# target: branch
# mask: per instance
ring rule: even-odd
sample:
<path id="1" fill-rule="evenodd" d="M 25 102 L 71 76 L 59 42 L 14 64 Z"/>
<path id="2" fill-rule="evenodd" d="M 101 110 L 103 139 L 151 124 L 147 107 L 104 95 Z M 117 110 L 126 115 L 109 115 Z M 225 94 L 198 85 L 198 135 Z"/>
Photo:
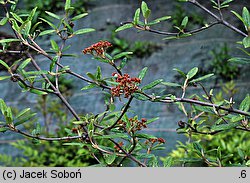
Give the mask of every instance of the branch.
<path id="1" fill-rule="evenodd" d="M 188 2 L 189 2 L 200 8 L 210 15 L 210 16 L 214 17 L 218 22 L 219 20 L 219 23 L 224 25 L 229 28 L 245 37 L 248 35 L 237 28 L 233 26 L 233 25 L 226 21 L 221 18 L 223 17 L 219 17 L 213 13 L 205 7 L 198 2 L 199 1 L 193 0 L 188 0 Z"/>

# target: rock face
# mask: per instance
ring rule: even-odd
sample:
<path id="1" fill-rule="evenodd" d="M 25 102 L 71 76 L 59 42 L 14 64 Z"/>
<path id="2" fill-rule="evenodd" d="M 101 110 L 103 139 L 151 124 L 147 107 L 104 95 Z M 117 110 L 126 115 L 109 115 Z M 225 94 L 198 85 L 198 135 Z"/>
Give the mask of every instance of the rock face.
<path id="1" fill-rule="evenodd" d="M 209 54 L 212 49 L 218 49 L 226 43 L 231 50 L 230 54 L 233 56 L 241 54 L 236 48 L 235 42 L 243 39 L 225 26 L 217 25 L 209 29 L 188 38 L 178 40 L 164 41 L 162 36 L 145 32 L 138 32 L 133 29 L 122 31 L 117 34 L 118 37 L 128 40 L 131 44 L 136 41 L 148 41 L 160 45 L 161 49 L 159 49 L 148 57 L 142 58 L 132 57 L 124 70 L 132 76 L 137 76 L 140 70 L 147 66 L 149 70 L 143 82 L 144 85 L 156 79 L 161 78 L 168 82 L 172 82 L 176 80 L 176 73 L 172 68 L 178 68 L 186 72 L 195 66 L 202 68 L 211 60 Z M 92 59 L 90 56 L 82 54 L 82 50 L 92 44 L 101 40 L 111 40 L 111 31 L 118 27 L 121 22 L 132 20 L 136 8 L 139 7 L 140 1 L 116 0 L 108 0 L 100 2 L 94 1 L 94 8 L 90 10 L 89 16 L 75 24 L 76 29 L 91 27 L 98 31 L 73 38 L 67 43 L 73 45 L 68 52 L 79 55 L 77 58 L 64 58 L 61 62 L 65 65 L 69 65 L 72 70 L 80 74 L 85 76 L 87 72 L 94 72 L 99 64 L 105 77 L 110 77 L 113 69 L 109 66 Z M 148 127 L 147 131 L 152 134 L 163 138 L 167 141 L 166 146 L 167 150 L 160 154 L 165 155 L 175 147 L 177 140 L 186 140 L 182 135 L 176 134 L 177 122 L 182 119 L 186 120 L 183 115 L 174 104 L 159 104 L 157 103 L 143 102 L 135 100 L 131 103 L 132 108 L 139 117 L 147 118 L 160 117 L 160 119 Z M 69 101 L 78 113 L 92 113 L 96 114 L 105 110 L 103 103 L 103 96 L 99 90 L 91 90 L 84 92 L 79 90 L 87 84 L 76 79 L 73 83 L 74 87 L 74 93 Z M 36 96 L 32 94 L 22 93 L 15 83 L 5 82 L 1 82 L 0 87 L 2 91 L 0 95 L 9 105 L 18 107 L 20 109 L 28 106 L 32 107 L 36 101 Z M 171 15 L 174 11 L 175 6 L 172 0 L 159 0 L 155 1 L 147 1 L 149 6 L 152 10 L 153 19 L 159 17 L 166 15 Z M 242 99 L 249 89 L 249 72 L 244 72 L 250 69 L 243 68 L 237 83 L 242 88 L 239 92 L 238 99 Z M 190 9 L 205 17 L 204 19 L 212 19 L 201 12 L 199 8 L 184 4 L 184 9 Z M 164 93 L 172 93 L 179 96 L 180 92 L 170 88 L 159 88 L 153 92 L 164 90 Z M 39 64 L 45 68 L 49 68 L 49 62 L 45 58 L 38 56 Z M 156 27 L 157 29 L 164 30 L 172 30 L 169 23 L 165 22 Z M 48 38 L 44 38 L 38 41 L 45 48 L 49 48 L 50 43 Z M 16 139 L 21 137 L 11 134 L 8 136 L 0 134 L 0 139 Z M 11 149 L 5 148 L 1 144 L 0 152 L 11 152 Z M 231 19 L 227 12 L 225 19 L 237 24 L 236 19 Z M 232 9 L 237 9 L 236 12 L 241 12 L 237 3 L 233 3 Z M 201 92 L 196 89 L 190 89 L 188 93 Z M 247 0 L 240 3 L 247 6 Z M 55 36 L 49 39 L 57 39 Z"/>

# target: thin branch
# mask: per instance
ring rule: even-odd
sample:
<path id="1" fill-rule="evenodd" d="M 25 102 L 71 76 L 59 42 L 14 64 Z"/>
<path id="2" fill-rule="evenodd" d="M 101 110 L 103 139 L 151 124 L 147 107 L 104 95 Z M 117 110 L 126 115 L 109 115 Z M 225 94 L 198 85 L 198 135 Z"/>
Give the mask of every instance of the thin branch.
<path id="1" fill-rule="evenodd" d="M 109 130 L 115 127 L 122 118 L 129 108 L 130 106 L 131 101 L 132 103 L 133 97 L 134 96 L 131 96 L 128 101 L 125 107 L 122 111 L 122 112 L 118 118 L 115 122 L 116 123 L 114 123 L 110 126 L 105 129 L 105 130 Z"/>
<path id="2" fill-rule="evenodd" d="M 247 34 L 243 32 L 234 26 L 232 25 L 228 22 L 222 19 L 213 13 L 205 7 L 198 2 L 199 1 L 193 0 L 188 0 L 188 2 L 189 2 L 200 8 L 213 17 L 217 20 L 222 24 L 229 28 L 245 37 L 247 36 Z"/>

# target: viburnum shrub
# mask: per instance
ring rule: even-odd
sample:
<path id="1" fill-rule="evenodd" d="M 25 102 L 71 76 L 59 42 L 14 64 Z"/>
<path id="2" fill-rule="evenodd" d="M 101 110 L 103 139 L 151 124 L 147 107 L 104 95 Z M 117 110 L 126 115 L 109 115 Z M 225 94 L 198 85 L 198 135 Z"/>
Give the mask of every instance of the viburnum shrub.
<path id="1" fill-rule="evenodd" d="M 177 133 L 186 133 L 191 140 L 193 134 L 206 135 L 213 135 L 233 130 L 241 131 L 249 134 L 250 99 L 249 93 L 239 105 L 235 103 L 234 96 L 220 101 L 215 100 L 213 90 L 208 91 L 201 81 L 213 77 L 213 73 L 197 77 L 198 68 L 194 67 L 186 73 L 176 68 L 174 70 L 178 72 L 182 79 L 182 83 L 173 83 L 158 79 L 141 87 L 141 82 L 147 73 L 148 67 L 143 68 L 137 76 L 131 76 L 127 73 L 123 73 L 123 68 L 127 63 L 125 57 L 134 53 L 130 52 L 123 52 L 110 55 L 107 50 L 113 45 L 106 40 L 102 40 L 84 49 L 83 54 L 90 54 L 98 61 L 108 64 L 114 69 L 114 73 L 108 78 L 103 78 L 100 66 L 97 67 L 96 73 L 86 73 L 86 77 L 75 72 L 61 62 L 62 57 L 70 56 L 64 52 L 68 49 L 67 40 L 78 35 L 96 31 L 92 28 L 74 29 L 74 22 L 85 17 L 88 13 L 72 16 L 71 0 L 66 0 L 65 7 L 65 14 L 60 16 L 52 12 L 44 12 L 51 18 L 58 20 L 57 25 L 44 18 L 37 18 L 51 27 L 41 32 L 37 28 L 40 23 L 33 21 L 37 10 L 36 6 L 29 14 L 19 15 L 16 9 L 17 1 L 5 0 L 0 0 L 1 5 L 6 16 L 1 19 L 0 25 L 10 24 L 16 38 L 9 38 L 0 40 L 1 48 L 1 53 L 25 54 L 26 58 L 20 59 L 11 65 L 0 59 L 0 64 L 8 70 L 8 75 L 0 77 L 1 80 L 7 79 L 18 84 L 24 92 L 28 92 L 43 96 L 52 95 L 58 97 L 74 118 L 70 120 L 75 126 L 71 129 L 65 129 L 67 136 L 59 137 L 47 137 L 42 125 L 37 123 L 35 129 L 23 131 L 19 126 L 30 121 L 35 115 L 29 107 L 14 115 L 11 108 L 0 98 L 0 106 L 3 118 L 0 124 L 0 132 L 10 131 L 14 133 L 18 133 L 32 140 L 32 142 L 38 144 L 42 141 L 63 141 L 62 145 L 75 146 L 86 149 L 93 158 L 97 161 L 99 166 L 162 166 L 171 166 L 175 160 L 170 156 L 160 161 L 158 156 L 154 154 L 154 150 L 164 150 L 165 139 L 151 135 L 142 130 L 159 118 L 148 119 L 142 118 L 129 111 L 134 107 L 130 105 L 133 100 L 147 101 L 163 103 L 175 103 L 186 116 L 187 120 L 178 121 Z M 250 64 L 248 48 L 250 47 L 250 15 L 248 9 L 244 7 L 241 15 L 234 11 L 231 12 L 244 24 L 245 31 L 241 31 L 236 27 L 223 19 L 222 9 L 226 9 L 233 0 L 219 1 L 211 1 L 212 5 L 216 10 L 217 14 L 212 12 L 196 0 L 180 0 L 193 4 L 203 10 L 214 18 L 214 22 L 205 25 L 197 29 L 189 30 L 187 28 L 189 17 L 184 17 L 179 26 L 175 25 L 176 32 L 169 32 L 152 29 L 154 25 L 171 18 L 171 16 L 166 16 L 151 20 L 151 11 L 143 0 L 140 7 L 136 10 L 132 21 L 123 22 L 121 27 L 117 28 L 116 32 L 131 28 L 162 35 L 169 39 L 185 38 L 219 24 L 231 29 L 243 37 L 240 43 L 247 58 L 230 58 L 230 62 L 245 64 Z M 103 91 L 106 110 L 98 114 L 78 114 L 60 90 L 61 79 L 65 75 L 69 75 L 76 79 L 89 84 L 81 89 L 88 90 L 92 88 L 98 88 Z M 217 150 L 216 158 L 211 160 L 207 156 L 206 148 L 201 145 L 199 139 L 189 144 L 188 148 L 197 154 L 199 159 L 209 166 L 227 166 L 230 162 L 225 162 L 220 150 Z M 37 38 L 49 34 L 56 34 L 60 39 L 60 44 L 54 40 L 50 40 L 52 51 L 48 52 L 41 47 Z M 173 94 L 162 95 L 158 93 L 152 93 L 148 92 L 158 85 L 175 87 L 181 91 L 181 97 Z M 42 70 L 37 61 L 38 58 L 34 56 L 34 52 L 48 59 L 49 70 Z M 203 89 L 204 95 L 194 93 L 187 98 L 186 91 L 193 86 Z M 242 151 L 244 160 L 240 164 L 245 167 L 250 165 L 249 155 L 247 151 Z M 21 50 L 11 50 L 10 46 L 14 42 L 21 44 Z M 124 104 L 121 109 L 117 109 L 120 104 Z M 33 66 L 27 70 L 27 65 Z M 185 162 L 191 160 L 187 158 Z"/>

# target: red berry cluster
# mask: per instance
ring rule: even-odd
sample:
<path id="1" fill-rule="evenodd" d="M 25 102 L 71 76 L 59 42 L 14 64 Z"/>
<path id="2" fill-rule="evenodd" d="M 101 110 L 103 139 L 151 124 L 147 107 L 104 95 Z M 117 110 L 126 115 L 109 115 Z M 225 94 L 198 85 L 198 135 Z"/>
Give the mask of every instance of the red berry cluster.
<path id="1" fill-rule="evenodd" d="M 92 54 L 92 55 L 97 57 L 99 56 L 103 58 L 105 58 L 104 54 L 107 48 L 112 46 L 112 44 L 110 42 L 106 41 L 100 41 L 84 49 L 83 52 L 85 54 Z"/>
<path id="2" fill-rule="evenodd" d="M 121 151 L 120 147 L 122 147 L 124 145 L 123 142 L 119 142 L 117 146 L 116 144 L 114 147 L 116 150 L 116 151 L 120 152 Z M 118 147 L 118 145 L 119 145 L 119 146 Z"/>
<path id="3" fill-rule="evenodd" d="M 144 143 L 147 144 L 150 142 L 152 144 L 156 143 L 157 141 L 160 145 L 161 144 L 165 143 L 165 140 L 162 138 L 151 138 L 149 139 Z"/>
<path id="4" fill-rule="evenodd" d="M 121 127 L 126 131 L 129 132 L 134 132 L 144 129 L 142 128 L 147 128 L 146 121 L 147 123 L 147 119 L 145 118 L 141 118 L 143 119 L 139 120 L 135 118 L 129 118 L 129 122 L 130 126 L 129 124 L 130 128 L 128 130 L 126 127 L 126 122 L 125 122 L 122 120 L 121 119 L 118 123 L 118 125 Z"/>
<path id="5" fill-rule="evenodd" d="M 115 87 L 111 88 L 111 92 L 113 96 L 118 97 L 122 94 L 124 94 L 125 98 L 127 98 L 132 94 L 139 89 L 137 85 L 135 85 L 139 83 L 142 81 L 138 78 L 129 78 L 131 77 L 127 74 L 122 75 L 115 73 L 113 73 L 112 76 L 116 77 L 116 82 L 120 83 Z"/>

